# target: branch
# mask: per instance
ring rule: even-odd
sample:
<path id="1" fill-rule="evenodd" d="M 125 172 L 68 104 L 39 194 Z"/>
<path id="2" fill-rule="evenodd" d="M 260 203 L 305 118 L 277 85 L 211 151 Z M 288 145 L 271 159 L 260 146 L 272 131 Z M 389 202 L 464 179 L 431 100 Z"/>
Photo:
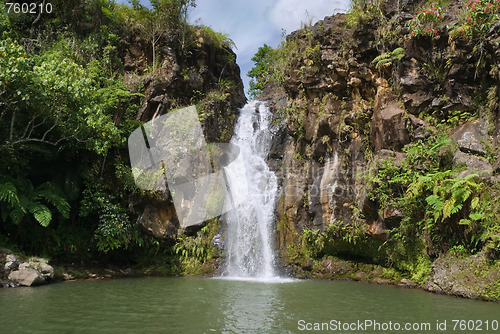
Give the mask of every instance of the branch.
<path id="1" fill-rule="evenodd" d="M 10 129 L 9 139 L 12 140 L 13 138 L 14 126 L 16 113 L 14 110 L 12 116 L 11 120 Z"/>
<path id="2" fill-rule="evenodd" d="M 58 123 L 61 113 L 61 111 L 60 110 L 55 120 L 54 121 L 53 125 L 43 134 L 42 139 L 43 140 L 45 140 L 46 136 L 58 125 Z"/>
<path id="3" fill-rule="evenodd" d="M 9 147 L 25 143 L 40 143 L 47 144 L 53 146 L 58 146 L 61 142 L 66 140 L 72 138 L 76 139 L 79 142 L 83 142 L 82 140 L 78 139 L 77 135 L 79 132 L 79 128 L 75 133 L 61 138 L 56 141 L 53 141 L 47 140 L 43 138 L 21 138 L 3 145 L 0 145 L 0 150 Z"/>

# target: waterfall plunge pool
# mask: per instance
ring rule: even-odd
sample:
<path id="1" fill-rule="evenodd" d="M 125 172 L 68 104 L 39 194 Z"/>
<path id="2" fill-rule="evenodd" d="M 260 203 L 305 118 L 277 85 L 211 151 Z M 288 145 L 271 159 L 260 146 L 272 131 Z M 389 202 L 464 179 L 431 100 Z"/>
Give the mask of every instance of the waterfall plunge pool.
<path id="1" fill-rule="evenodd" d="M 432 294 L 416 289 L 409 289 L 345 281 L 335 281 L 297 280 L 285 283 L 269 283 L 201 278 L 164 278 L 152 277 L 147 278 L 68 282 L 32 288 L 0 289 L 0 333 L 160 333 L 257 333 L 262 334 L 305 333 L 471 333 L 476 331 L 453 330 L 453 320 L 466 320 L 483 321 L 482 333 L 499 333 L 500 329 L 493 331 L 494 320 L 500 321 L 500 304 L 456 298 Z M 398 331 L 365 329 L 354 331 L 307 331 L 305 326 L 317 323 L 329 323 L 333 320 L 348 323 L 371 320 L 381 323 L 430 323 L 432 331 Z M 447 321 L 447 331 L 436 331 L 436 323 Z M 486 330 L 485 321 L 489 321 L 490 331 Z"/>
<path id="2" fill-rule="evenodd" d="M 69 282 L 33 288 L 0 289 L 0 333 L 14 334 L 19 333 L 188 333 L 244 333 L 273 334 L 310 332 L 315 333 L 500 333 L 500 303 L 490 303 L 430 294 L 424 291 L 343 281 L 303 281 L 277 277 L 274 268 L 272 228 L 274 207 L 278 190 L 275 175 L 269 169 L 265 161 L 270 146 L 269 113 L 266 107 L 254 101 L 242 108 L 232 143 L 240 147 L 245 162 L 250 196 L 238 209 L 227 214 L 225 237 L 226 268 L 222 277 L 210 279 L 198 278 L 144 278 L 101 281 L 87 281 Z M 403 330 L 408 325 L 412 328 L 419 330 Z M 241 181 L 234 177 L 233 183 Z"/>

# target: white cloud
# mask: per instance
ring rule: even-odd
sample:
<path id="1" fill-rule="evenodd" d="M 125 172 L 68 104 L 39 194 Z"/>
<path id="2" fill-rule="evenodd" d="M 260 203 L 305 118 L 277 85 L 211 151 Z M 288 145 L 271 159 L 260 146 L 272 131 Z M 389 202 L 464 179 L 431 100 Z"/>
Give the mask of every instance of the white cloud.
<path id="1" fill-rule="evenodd" d="M 237 61 L 240 66 L 242 78 L 245 84 L 245 89 L 248 89 L 248 79 L 246 75 L 253 65 L 251 59 L 259 47 L 265 43 L 275 45 L 279 44 L 280 29 L 270 22 L 267 14 L 271 8 L 268 0 L 243 1 L 225 0 L 199 0 L 196 7 L 190 14 L 190 21 L 195 22 L 199 19 L 201 23 L 210 26 L 216 31 L 228 33 L 237 46 Z"/>
<path id="2" fill-rule="evenodd" d="M 288 33 L 300 28 L 302 22 L 315 22 L 322 19 L 326 16 L 348 8 L 350 0 L 255 0 L 251 1 L 231 0 L 197 0 L 197 7 L 190 12 L 190 21 L 194 23 L 200 18 L 200 23 L 210 26 L 216 31 L 228 33 L 237 46 L 237 61 L 241 69 L 242 78 L 247 90 L 249 79 L 246 75 L 253 65 L 251 58 L 264 43 L 274 46 L 279 46 L 282 28 Z"/>
<path id="3" fill-rule="evenodd" d="M 288 33 L 301 28 L 301 24 L 306 23 L 314 23 L 322 19 L 326 16 L 332 15 L 337 12 L 346 10 L 349 4 L 349 0 L 310 0 L 306 1 L 302 0 L 278 0 L 271 9 L 269 13 L 269 19 L 280 29 L 284 29 Z"/>

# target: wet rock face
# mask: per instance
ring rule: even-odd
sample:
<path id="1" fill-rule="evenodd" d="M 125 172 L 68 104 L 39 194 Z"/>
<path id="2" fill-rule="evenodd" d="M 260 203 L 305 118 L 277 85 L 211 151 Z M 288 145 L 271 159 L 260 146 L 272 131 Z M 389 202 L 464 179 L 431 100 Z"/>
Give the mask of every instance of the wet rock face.
<path id="1" fill-rule="evenodd" d="M 392 102 L 391 104 L 385 105 L 383 109 L 375 111 L 372 119 L 371 130 L 371 137 L 375 150 L 378 151 L 382 149 L 392 149 L 397 151 L 401 150 L 404 146 L 410 142 L 410 133 L 409 135 L 405 111 L 396 104 Z"/>

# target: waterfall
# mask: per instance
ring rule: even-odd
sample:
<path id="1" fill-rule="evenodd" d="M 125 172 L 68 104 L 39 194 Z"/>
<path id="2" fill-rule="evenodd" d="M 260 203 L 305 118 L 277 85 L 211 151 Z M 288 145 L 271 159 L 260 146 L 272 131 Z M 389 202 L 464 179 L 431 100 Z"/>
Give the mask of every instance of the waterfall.
<path id="1" fill-rule="evenodd" d="M 234 182 L 246 182 L 248 187 L 247 199 L 234 210 L 227 213 L 225 218 L 226 222 L 224 248 L 226 256 L 226 267 L 222 277 L 238 279 L 265 280 L 276 279 L 274 264 L 273 230 L 274 212 L 278 188 L 276 175 L 268 168 L 266 160 L 271 143 L 272 134 L 269 130 L 271 115 L 267 107 L 260 102 L 252 101 L 240 110 L 240 113 L 231 142 L 239 147 L 243 158 L 246 175 L 246 180 L 228 177 L 228 181 L 232 186 Z"/>

